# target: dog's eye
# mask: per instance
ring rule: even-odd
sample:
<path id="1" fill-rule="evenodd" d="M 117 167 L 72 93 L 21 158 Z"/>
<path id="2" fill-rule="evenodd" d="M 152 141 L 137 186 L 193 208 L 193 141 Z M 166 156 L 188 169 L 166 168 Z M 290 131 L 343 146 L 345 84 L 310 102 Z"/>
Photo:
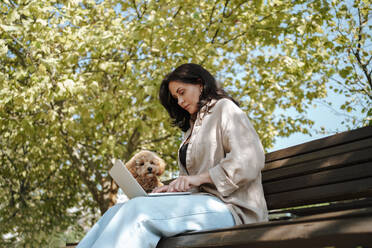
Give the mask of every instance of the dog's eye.
<path id="1" fill-rule="evenodd" d="M 144 164 L 144 162 L 141 162 L 140 165 L 143 166 Z"/>

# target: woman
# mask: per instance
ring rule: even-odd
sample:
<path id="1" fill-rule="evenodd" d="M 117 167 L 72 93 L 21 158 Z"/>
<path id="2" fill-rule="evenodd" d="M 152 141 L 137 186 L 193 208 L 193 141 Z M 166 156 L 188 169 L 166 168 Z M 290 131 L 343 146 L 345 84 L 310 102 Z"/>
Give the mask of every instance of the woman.
<path id="1" fill-rule="evenodd" d="M 179 150 L 179 158 L 180 176 L 168 185 L 155 189 L 154 192 L 171 192 L 182 191 L 203 192 L 208 194 L 195 194 L 184 196 L 141 197 L 133 199 L 124 204 L 118 204 L 108 210 L 90 231 L 80 243 L 78 247 L 155 247 L 161 237 L 167 237 L 186 232 L 229 227 L 240 224 L 254 223 L 267 220 L 267 209 L 261 182 L 261 170 L 264 165 L 264 153 L 259 138 L 244 112 L 239 108 L 237 103 L 222 90 L 218 88 L 215 79 L 209 72 L 199 65 L 193 64 L 183 64 L 166 76 L 161 85 L 159 95 L 162 104 L 167 110 L 176 125 L 185 132 L 183 141 Z"/>

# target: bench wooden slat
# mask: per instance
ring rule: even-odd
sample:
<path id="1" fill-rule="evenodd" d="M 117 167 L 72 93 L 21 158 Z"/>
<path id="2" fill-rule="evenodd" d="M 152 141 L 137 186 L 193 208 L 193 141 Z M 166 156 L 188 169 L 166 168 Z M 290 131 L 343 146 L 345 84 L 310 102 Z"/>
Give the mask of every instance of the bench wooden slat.
<path id="1" fill-rule="evenodd" d="M 328 158 L 316 159 L 304 163 L 300 163 L 293 166 L 287 166 L 279 168 L 272 170 L 264 170 L 262 173 L 262 180 L 264 184 L 270 181 L 275 180 L 279 180 L 305 174 L 319 172 L 328 168 L 329 167 L 341 167 L 349 164 L 353 164 L 362 163 L 366 161 L 372 161 L 372 148 L 367 148 L 359 151 L 354 151 L 327 157 Z"/>
<path id="2" fill-rule="evenodd" d="M 326 246 L 347 247 L 355 247 L 359 245 L 369 246 L 372 242 L 372 208 L 347 211 L 343 211 L 337 213 L 301 218 L 295 220 L 253 224 L 249 225 L 244 225 L 234 228 L 217 230 L 210 232 L 201 232 L 185 234 L 163 240 L 158 244 L 157 248 L 174 247 L 248 247 L 252 248 L 281 247 L 292 247 L 301 245 L 301 248 L 310 247 L 322 247 Z"/>
<path id="3" fill-rule="evenodd" d="M 311 207 L 305 206 L 301 208 L 283 209 L 279 210 L 275 210 L 269 211 L 270 215 L 275 214 L 277 215 L 290 213 L 294 216 L 297 217 L 326 213 L 345 210 L 356 209 L 367 208 L 371 206 L 372 206 L 372 198 L 363 198 L 361 199 L 356 199 L 344 201 L 341 201 L 325 203 L 325 205 L 313 206 Z"/>
<path id="4" fill-rule="evenodd" d="M 372 177 L 367 177 L 367 178 L 345 182 L 326 185 L 293 191 L 280 193 L 269 195 L 265 195 L 267 203 L 269 209 L 276 209 L 292 207 L 318 203 L 325 202 L 338 201 L 351 199 L 355 198 L 356 199 L 362 197 L 372 197 Z"/>
<path id="5" fill-rule="evenodd" d="M 300 154 L 307 153 L 322 149 L 329 147 L 336 146 L 341 144 L 353 142 L 358 140 L 367 138 L 372 136 L 372 126 L 368 126 L 354 130 L 344 132 L 327 137 L 301 144 L 276 151 L 266 154 L 266 163 L 280 159 L 287 158 L 287 157 L 296 156 Z"/>
<path id="6" fill-rule="evenodd" d="M 278 181 L 270 182 L 264 184 L 264 189 L 265 195 L 267 195 L 301 189 L 319 186 L 327 184 L 338 183 L 368 177 L 372 177 L 372 166 L 370 161 L 365 163 L 341 168 L 331 169 L 329 170 L 302 176 L 295 177 L 283 179 Z"/>
<path id="7" fill-rule="evenodd" d="M 372 151 L 372 136 L 371 138 L 359 140 L 354 142 L 341 145 L 304 154 L 293 157 L 278 160 L 271 162 L 266 162 L 264 170 L 269 170 L 285 166 L 289 166 L 314 160 L 314 158 L 319 159 L 328 157 L 334 155 L 340 155 L 349 152 L 356 151 L 368 148 Z"/>

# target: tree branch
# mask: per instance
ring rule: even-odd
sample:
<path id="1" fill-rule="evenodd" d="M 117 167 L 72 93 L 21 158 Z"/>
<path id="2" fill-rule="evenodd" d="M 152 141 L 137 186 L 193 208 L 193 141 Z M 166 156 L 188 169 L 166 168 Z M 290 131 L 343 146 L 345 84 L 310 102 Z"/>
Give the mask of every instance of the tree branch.
<path id="1" fill-rule="evenodd" d="M 137 17 L 139 20 L 142 19 L 142 18 L 144 15 L 147 9 L 147 2 L 145 1 L 144 5 L 144 9 L 142 13 L 141 14 L 140 10 L 138 10 L 138 7 L 136 3 L 136 0 L 132 0 L 132 2 L 134 6 L 135 12 L 136 10 Z"/>
<path id="2" fill-rule="evenodd" d="M 226 14 L 226 9 L 228 4 L 230 0 L 226 0 L 223 11 L 223 16 L 224 18 L 228 18 L 239 8 L 244 4 L 248 2 L 249 1 L 243 1 L 236 6 L 236 7 L 231 10 L 229 14 Z"/>
<path id="3" fill-rule="evenodd" d="M 141 15 L 138 9 L 137 8 L 136 1 L 134 0 L 132 0 L 132 4 L 134 5 L 134 8 L 136 12 L 138 19 L 141 19 Z"/>
<path id="4" fill-rule="evenodd" d="M 182 8 L 182 7 L 183 6 L 179 7 L 175 14 L 173 15 L 173 19 L 177 18 L 176 17 L 179 13 Z"/>
<path id="5" fill-rule="evenodd" d="M 211 44 L 214 44 L 215 43 L 215 39 L 217 38 L 218 33 L 220 29 L 218 28 L 215 33 L 212 39 Z"/>
<path id="6" fill-rule="evenodd" d="M 99 206 L 102 213 L 105 211 L 103 205 L 102 207 L 102 202 L 101 198 L 100 193 L 95 183 L 89 179 L 93 175 L 89 175 L 85 169 L 84 166 L 81 165 L 81 161 L 72 153 L 74 153 L 72 149 L 68 144 L 64 144 L 64 145 L 71 160 L 72 164 L 76 169 L 78 172 L 80 177 L 85 184 L 88 188 L 93 197 L 93 198 L 97 203 Z"/>
<path id="7" fill-rule="evenodd" d="M 226 15 L 226 9 L 229 2 L 229 0 L 226 0 L 224 6 L 222 14 L 224 18 L 226 18 L 230 16 L 231 16 L 232 12 L 231 11 L 229 15 Z"/>
<path id="8" fill-rule="evenodd" d="M 240 34 L 235 36 L 235 37 L 232 38 L 228 40 L 223 42 L 222 44 L 225 45 L 231 42 L 232 41 L 236 40 L 237 39 L 242 36 L 243 36 L 248 32 L 244 32 Z"/>
<path id="9" fill-rule="evenodd" d="M 20 60 L 21 64 L 25 69 L 27 66 L 23 57 L 23 54 L 20 53 L 19 50 L 14 47 L 10 44 L 7 44 L 8 48 L 10 48 L 10 49 Z"/>
<path id="10" fill-rule="evenodd" d="M 139 140 L 140 134 L 138 130 L 138 127 L 136 127 L 133 132 L 129 140 L 127 147 L 127 153 L 129 157 L 137 148 L 139 144 Z"/>
<path id="11" fill-rule="evenodd" d="M 151 140 L 145 141 L 147 142 L 142 142 L 141 145 L 144 145 L 153 143 L 157 143 L 167 139 L 173 135 L 166 135 L 166 136 L 158 138 Z"/>
<path id="12" fill-rule="evenodd" d="M 368 64 L 363 64 L 360 54 L 361 48 L 362 37 L 363 23 L 362 18 L 359 7 L 358 9 L 358 15 L 359 21 L 358 34 L 357 47 L 356 51 L 352 49 L 351 50 L 353 54 L 356 58 L 360 67 L 361 67 L 367 79 L 370 89 L 372 89 L 372 81 L 371 74 L 372 73 L 368 72 Z M 370 93 L 366 94 L 372 99 L 372 97 Z M 366 18 L 366 21 L 368 21 L 368 15 Z"/>
<path id="13" fill-rule="evenodd" d="M 208 32 L 209 28 L 211 27 L 214 22 L 211 20 L 213 20 L 213 16 L 216 9 L 216 5 L 218 2 L 218 1 L 216 2 L 215 3 L 210 14 L 209 19 L 209 23 L 205 31 L 206 32 Z"/>

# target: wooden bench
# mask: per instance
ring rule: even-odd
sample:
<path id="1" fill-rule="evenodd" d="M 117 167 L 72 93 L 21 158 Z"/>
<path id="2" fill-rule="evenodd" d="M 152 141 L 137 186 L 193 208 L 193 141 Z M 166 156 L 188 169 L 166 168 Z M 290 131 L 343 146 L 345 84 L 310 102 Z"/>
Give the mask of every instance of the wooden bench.
<path id="1" fill-rule="evenodd" d="M 268 222 L 236 226 L 232 228 L 209 231 L 188 233 L 160 240 L 157 247 L 161 248 L 180 247 L 247 247 L 251 248 L 268 247 L 275 248 L 302 247 L 372 247 L 372 126 L 356 129 L 274 152 L 266 154 L 266 165 L 262 173 L 264 189 L 270 215 L 270 221 Z"/>

